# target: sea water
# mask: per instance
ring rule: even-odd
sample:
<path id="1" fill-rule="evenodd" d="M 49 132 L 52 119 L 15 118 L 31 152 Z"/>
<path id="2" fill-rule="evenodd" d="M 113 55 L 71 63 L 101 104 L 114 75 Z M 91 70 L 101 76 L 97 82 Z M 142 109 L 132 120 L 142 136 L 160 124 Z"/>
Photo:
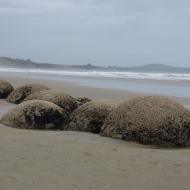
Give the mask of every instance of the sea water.
<path id="1" fill-rule="evenodd" d="M 52 79 L 73 82 L 79 85 L 102 88 L 122 90 L 128 90 L 136 92 L 148 93 L 153 94 L 165 95 L 181 97 L 190 97 L 190 74 L 178 73 L 159 73 L 137 72 L 119 72 L 97 71 L 71 71 L 53 70 L 31 69 L 26 69 L 4 68 L 0 68 L 0 73 L 10 73 L 14 74 L 19 73 L 23 75 L 32 76 L 37 75 L 41 78 L 46 78 L 47 76 Z"/>

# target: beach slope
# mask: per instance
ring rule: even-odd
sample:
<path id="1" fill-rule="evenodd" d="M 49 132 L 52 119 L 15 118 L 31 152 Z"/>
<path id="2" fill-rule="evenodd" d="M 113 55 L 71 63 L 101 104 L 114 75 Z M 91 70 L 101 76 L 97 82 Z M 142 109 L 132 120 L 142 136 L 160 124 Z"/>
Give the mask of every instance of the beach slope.
<path id="1" fill-rule="evenodd" d="M 76 190 L 86 190 L 90 189 L 99 190 L 123 190 L 130 189 L 135 190 L 170 189 L 180 189 L 189 190 L 190 167 L 189 163 L 190 149 L 160 149 L 129 142 L 126 142 L 114 139 L 101 137 L 101 136 L 88 133 L 61 131 L 46 131 L 24 130 L 16 129 L 0 125 L 0 137 L 1 141 L 0 146 L 0 182 L 2 190 L 53 190 L 65 189 Z M 0 116 L 14 106 L 1 99 L 0 104 L 1 109 Z"/>

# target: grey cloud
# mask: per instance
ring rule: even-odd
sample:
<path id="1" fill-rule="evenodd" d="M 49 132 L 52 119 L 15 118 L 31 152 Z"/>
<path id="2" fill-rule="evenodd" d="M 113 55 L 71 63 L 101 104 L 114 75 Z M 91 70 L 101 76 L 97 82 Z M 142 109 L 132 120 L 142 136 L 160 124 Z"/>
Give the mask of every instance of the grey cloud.
<path id="1" fill-rule="evenodd" d="M 0 0 L 0 24 L 1 28 L 0 33 L 0 56 L 8 56 L 28 58 L 29 57 L 37 61 L 41 61 L 70 64 L 85 64 L 89 62 L 99 65 L 136 65 L 148 63 L 157 62 L 174 65 L 185 65 L 189 64 L 190 59 L 188 51 L 190 39 L 189 35 L 190 29 L 189 23 L 190 11 L 190 4 L 189 0 L 132 0 L 42 0 L 34 1 L 30 0 Z"/>

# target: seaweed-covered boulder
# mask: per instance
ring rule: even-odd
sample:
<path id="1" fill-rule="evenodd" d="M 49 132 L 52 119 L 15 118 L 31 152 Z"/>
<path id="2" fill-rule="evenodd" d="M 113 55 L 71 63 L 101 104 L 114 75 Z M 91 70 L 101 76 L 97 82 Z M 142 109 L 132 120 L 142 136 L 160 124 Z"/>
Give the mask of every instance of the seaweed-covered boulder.
<path id="1" fill-rule="evenodd" d="M 103 136 L 113 137 L 123 139 L 129 141 L 135 141 L 144 144 L 156 145 L 165 146 L 183 146 L 190 145 L 190 112 L 185 109 L 185 108 L 174 101 L 167 98 L 162 97 L 158 96 L 149 96 L 145 97 L 138 97 L 128 101 L 122 104 L 117 108 L 111 112 L 109 116 L 106 118 L 104 126 L 102 127 L 101 134 Z"/>
<path id="2" fill-rule="evenodd" d="M 99 133 L 101 128 L 103 124 L 105 119 L 109 113 L 113 110 L 114 106 L 115 105 L 107 103 L 99 102 L 89 102 L 77 108 L 71 115 L 71 119 L 66 129 L 69 130 L 80 131 L 96 133 Z"/>
<path id="3" fill-rule="evenodd" d="M 32 100 L 43 100 L 48 101 L 54 103 L 59 106 L 61 107 L 70 113 L 74 111 L 78 106 L 77 102 L 72 96 L 68 95 L 61 91 L 49 90 L 44 90 L 32 94 L 28 96 L 25 100 L 25 101 Z"/>
<path id="4" fill-rule="evenodd" d="M 0 80 L 0 99 L 2 99 L 7 98 L 7 97 L 14 89 L 12 85 L 8 82 L 3 80 Z"/>
<path id="5" fill-rule="evenodd" d="M 46 90 L 49 89 L 49 88 L 43 85 L 37 84 L 26 84 L 28 85 L 24 85 L 17 88 L 13 91 L 11 92 L 7 98 L 7 101 L 13 103 L 18 104 L 22 102 L 25 98 L 31 94 L 42 90 Z"/>
<path id="6" fill-rule="evenodd" d="M 78 106 L 80 106 L 88 102 L 92 101 L 92 100 L 86 97 L 77 97 L 76 100 L 78 104 Z"/>
<path id="7" fill-rule="evenodd" d="M 2 124 L 10 126 L 17 128 L 30 129 L 49 129 L 47 130 L 54 129 L 62 129 L 62 128 L 67 122 L 69 118 L 68 115 L 67 111 L 64 110 L 55 104 L 50 102 L 39 100 L 31 100 L 33 101 L 28 101 L 20 104 L 11 109 L 11 110 L 2 117 L 1 122 Z"/>

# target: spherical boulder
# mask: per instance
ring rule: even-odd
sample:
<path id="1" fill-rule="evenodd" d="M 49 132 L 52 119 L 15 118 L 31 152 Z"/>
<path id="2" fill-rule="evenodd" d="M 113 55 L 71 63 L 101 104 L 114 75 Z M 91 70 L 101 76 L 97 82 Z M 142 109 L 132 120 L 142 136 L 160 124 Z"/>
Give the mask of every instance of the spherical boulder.
<path id="1" fill-rule="evenodd" d="M 14 89 L 12 85 L 8 82 L 3 80 L 0 80 L 0 99 L 2 99 L 7 98 L 7 97 Z"/>
<path id="2" fill-rule="evenodd" d="M 37 92 L 30 95 L 26 98 L 25 99 L 24 101 L 33 100 L 43 100 L 48 101 L 54 103 L 59 106 L 61 107 L 70 113 L 74 111 L 78 106 L 77 102 L 72 96 L 68 95 L 61 91 L 49 90 L 44 90 Z"/>
<path id="3" fill-rule="evenodd" d="M 113 137 L 123 139 L 129 141 L 135 141 L 144 144 L 156 145 L 165 146 L 183 146 L 190 145 L 190 112 L 185 109 L 185 108 L 174 101 L 164 97 L 156 96 L 149 96 L 145 97 L 138 97 L 128 101 L 122 104 L 115 109 L 110 114 L 106 119 L 104 125 L 101 130 L 101 135 L 104 136 Z"/>
<path id="4" fill-rule="evenodd" d="M 15 90 L 11 92 L 7 98 L 7 101 L 13 103 L 18 104 L 22 102 L 27 96 L 31 94 L 42 90 L 46 90 L 49 89 L 49 88 L 43 85 L 37 84 L 26 84 L 28 85 L 24 85 L 17 88 Z"/>
<path id="5" fill-rule="evenodd" d="M 67 122 L 69 118 L 67 111 L 64 110 L 55 104 L 50 102 L 39 100 L 32 100 L 20 104 L 11 109 L 11 110 L 2 117 L 1 122 L 2 124 L 10 126 L 17 128 L 30 129 L 45 129 L 49 130 L 62 129 L 62 128 Z"/>
<path id="6" fill-rule="evenodd" d="M 107 103 L 101 102 L 89 102 L 77 108 L 71 115 L 71 119 L 66 129 L 69 130 L 80 131 L 96 133 L 99 133 L 101 128 L 103 124 L 105 119 L 109 113 L 113 110 L 114 106 L 115 105 Z"/>

